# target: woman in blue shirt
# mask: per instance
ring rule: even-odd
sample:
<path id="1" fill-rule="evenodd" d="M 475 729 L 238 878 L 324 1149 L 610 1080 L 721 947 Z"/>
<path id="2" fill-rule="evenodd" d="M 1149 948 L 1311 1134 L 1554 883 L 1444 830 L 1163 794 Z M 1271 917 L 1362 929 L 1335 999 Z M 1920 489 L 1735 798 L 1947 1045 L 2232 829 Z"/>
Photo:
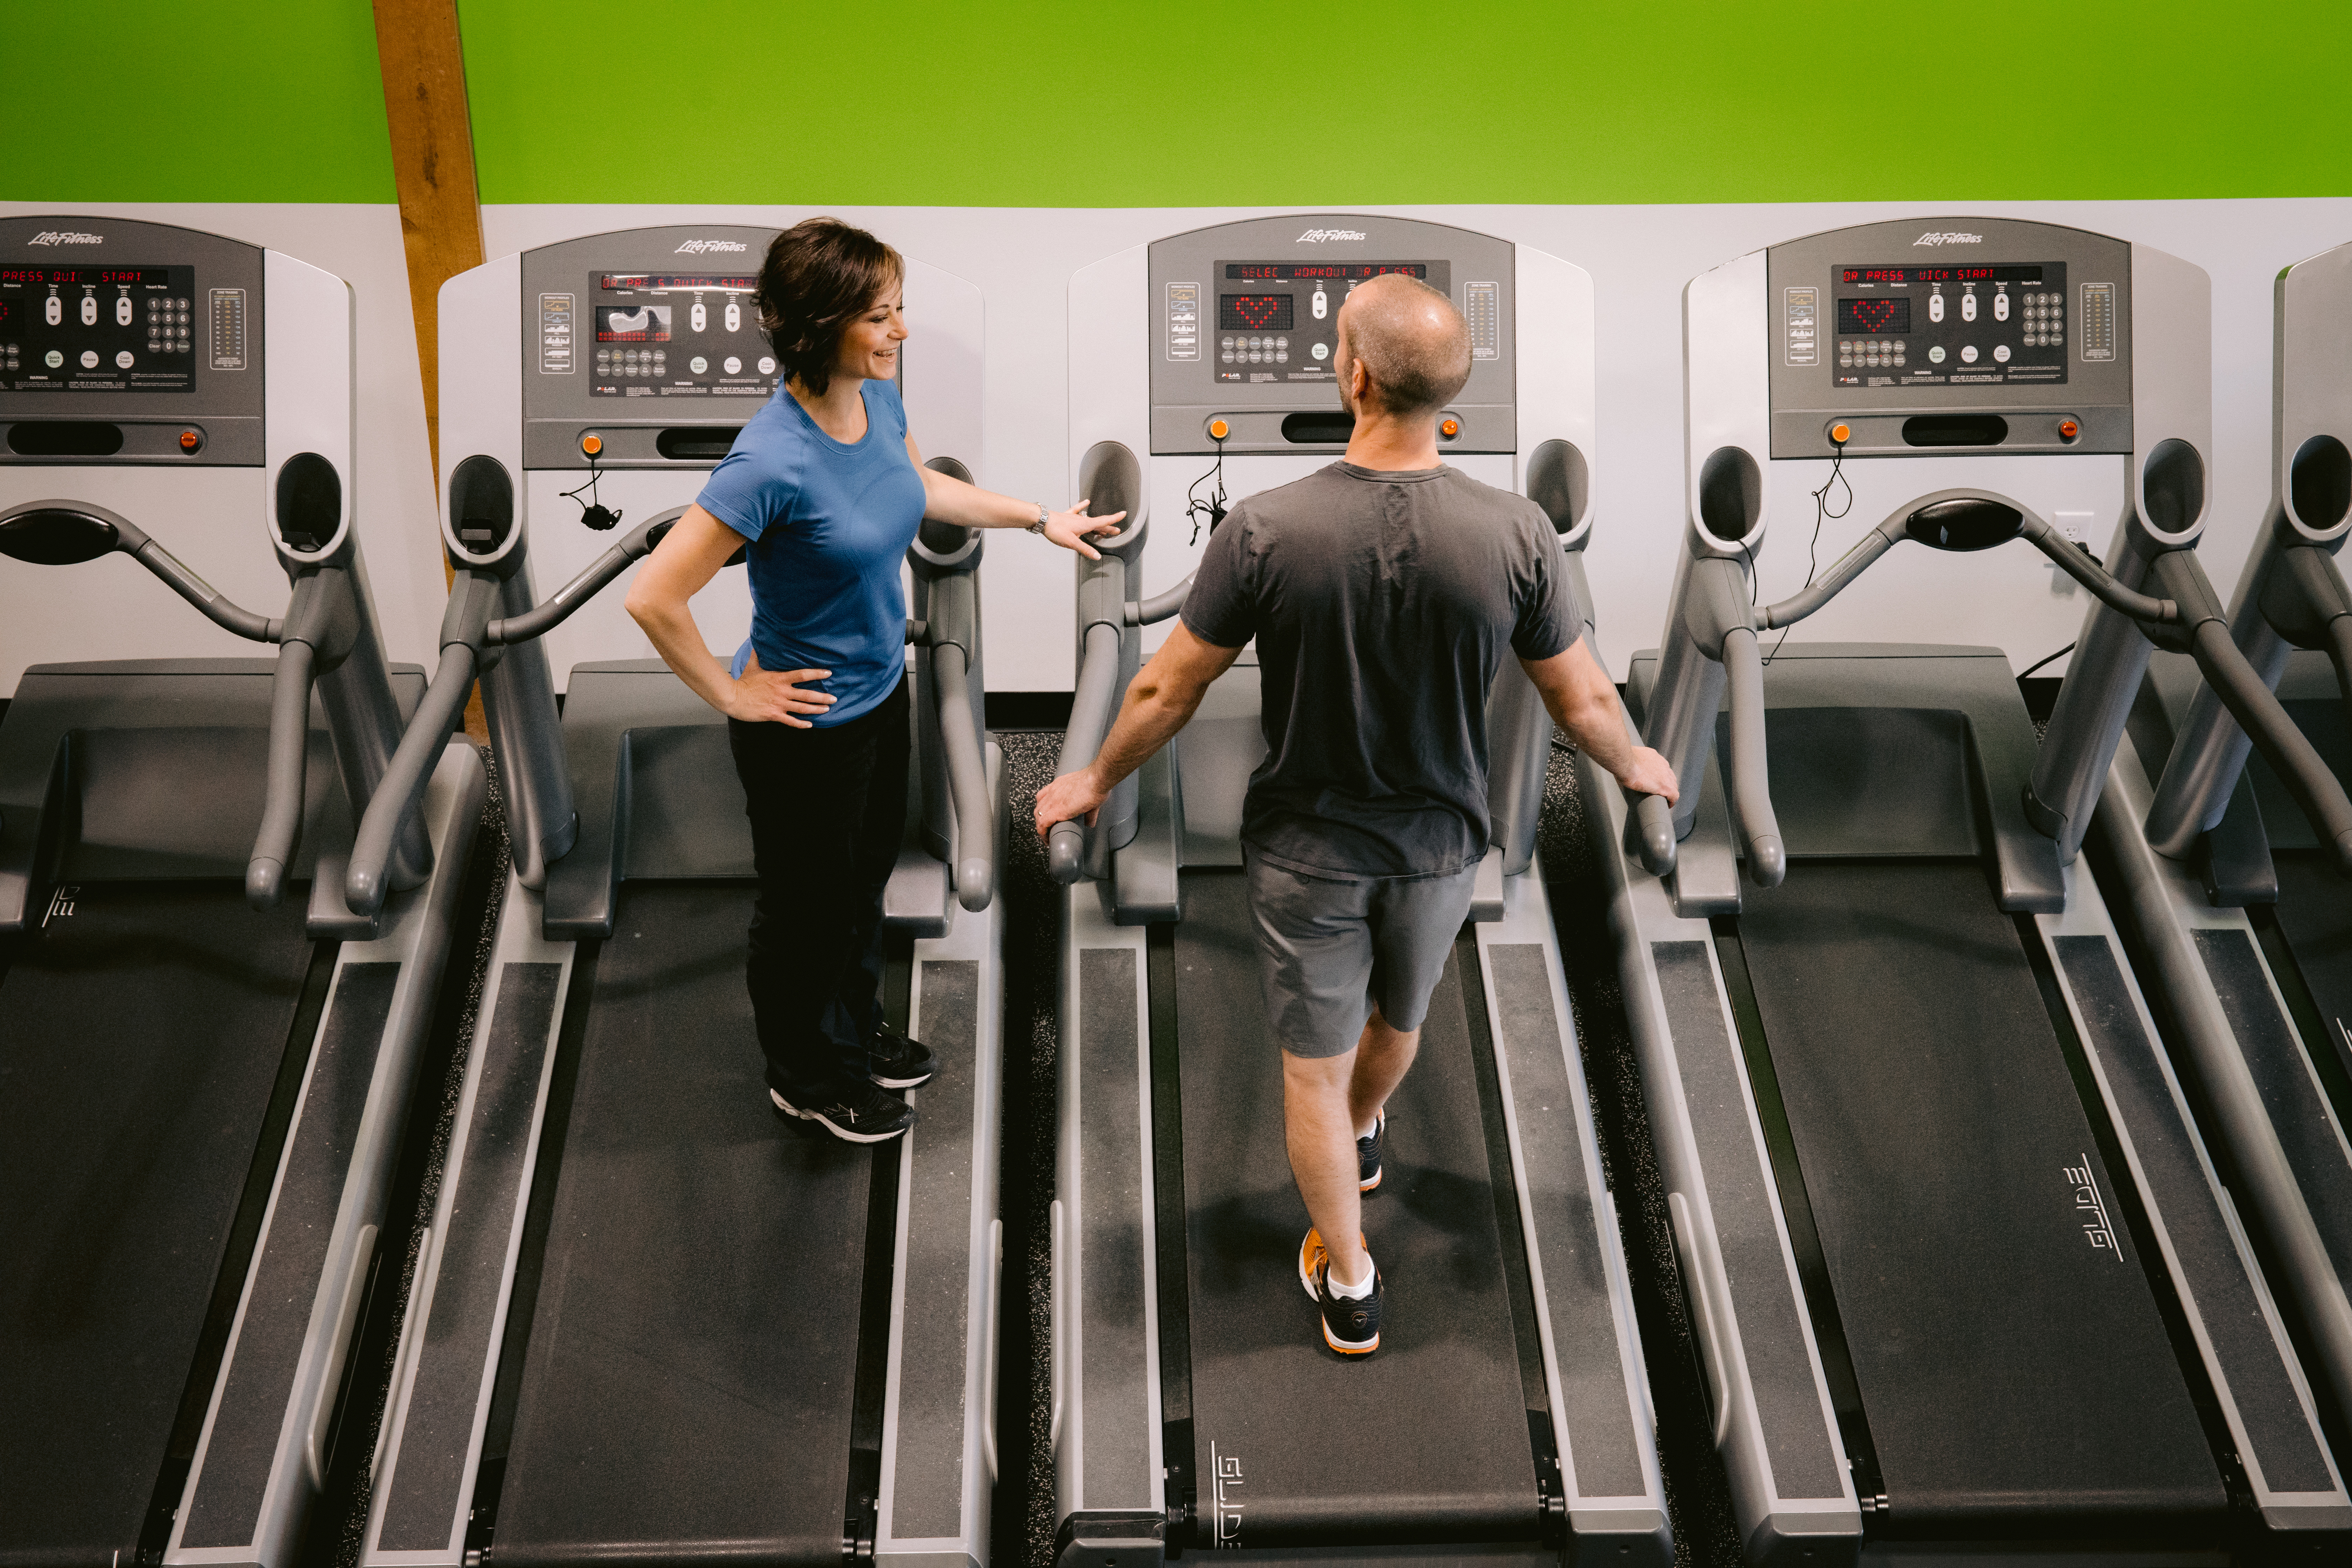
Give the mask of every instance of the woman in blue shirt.
<path id="1" fill-rule="evenodd" d="M 772 243 L 760 273 L 761 322 L 786 374 L 782 387 L 747 426 L 698 498 L 639 570 L 626 605 L 672 670 L 729 720 L 730 746 L 747 796 L 759 886 L 746 971 L 772 1100 L 780 1111 L 817 1121 L 843 1139 L 869 1143 L 903 1134 L 915 1120 L 901 1093 L 933 1076 L 933 1053 L 883 1021 L 881 899 L 903 835 L 909 749 L 900 563 L 925 518 L 968 527 L 1031 528 L 1063 547 L 1094 558 L 1087 536 L 1114 531 L 1125 514 L 1097 519 L 992 493 L 923 467 L 894 383 L 905 326 L 902 258 L 870 234 L 827 217 L 788 228 Z M 745 548 L 754 609 L 751 635 L 728 665 L 709 652 L 688 604 L 738 550 Z"/>

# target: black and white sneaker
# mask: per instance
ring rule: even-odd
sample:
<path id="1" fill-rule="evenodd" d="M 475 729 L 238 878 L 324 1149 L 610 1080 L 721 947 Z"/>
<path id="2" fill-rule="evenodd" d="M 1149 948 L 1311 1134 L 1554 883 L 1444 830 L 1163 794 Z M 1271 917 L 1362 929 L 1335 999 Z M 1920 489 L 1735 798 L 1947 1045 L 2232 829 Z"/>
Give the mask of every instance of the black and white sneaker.
<path id="1" fill-rule="evenodd" d="M 1360 1191 L 1368 1192 L 1379 1187 L 1382 1178 L 1382 1152 L 1385 1127 L 1385 1114 L 1383 1110 L 1377 1117 L 1374 1130 L 1370 1135 L 1356 1140 L 1360 1167 Z"/>
<path id="2" fill-rule="evenodd" d="M 869 1145 L 904 1135 L 917 1121 L 917 1113 L 900 1099 L 871 1084 L 853 1080 L 831 1088 L 810 1091 L 786 1091 L 771 1085 L 771 1100 L 781 1114 L 819 1122 L 837 1139 Z"/>
<path id="3" fill-rule="evenodd" d="M 878 1028 L 868 1045 L 868 1079 L 878 1088 L 902 1090 L 919 1087 L 935 1076 L 939 1064 L 937 1055 L 927 1045 L 886 1024 Z"/>
<path id="4" fill-rule="evenodd" d="M 1353 1298 L 1335 1294 L 1328 1286 L 1329 1258 L 1318 1231 L 1310 1228 L 1301 1246 L 1300 1280 L 1318 1307 L 1322 1334 L 1327 1346 L 1342 1356 L 1368 1356 L 1380 1348 L 1385 1283 L 1375 1264 L 1372 1289 L 1366 1297 Z"/>

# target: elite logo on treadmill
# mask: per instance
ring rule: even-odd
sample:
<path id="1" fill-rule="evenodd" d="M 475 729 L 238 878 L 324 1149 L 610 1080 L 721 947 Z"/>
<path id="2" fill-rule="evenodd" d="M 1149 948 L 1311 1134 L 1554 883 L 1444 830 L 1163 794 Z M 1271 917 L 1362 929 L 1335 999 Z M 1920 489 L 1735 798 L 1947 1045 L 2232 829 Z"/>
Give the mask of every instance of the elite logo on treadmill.
<path id="1" fill-rule="evenodd" d="M 1213 1439 L 1211 1444 L 1213 1498 L 1212 1538 L 1213 1549 L 1231 1550 L 1239 1549 L 1243 1502 L 1237 1494 L 1244 1482 L 1239 1457 L 1221 1452 Z"/>
<path id="2" fill-rule="evenodd" d="M 1951 231 L 1942 232 L 1929 231 L 1913 242 L 1915 247 L 1939 247 L 1947 244 L 1971 245 L 1983 243 L 1983 236 L 1977 234 Z"/>
<path id="3" fill-rule="evenodd" d="M 28 247 L 53 247 L 62 245 L 99 245 L 104 242 L 104 236 L 74 231 L 43 231 L 27 241 Z"/>
<path id="4" fill-rule="evenodd" d="M 2063 1168 L 2063 1175 L 2073 1190 L 2074 1204 L 2077 1215 L 2082 1216 L 2082 1226 L 2090 1247 L 2122 1261 L 2120 1248 L 2107 1213 L 2105 1203 L 2098 1189 L 2092 1163 L 2086 1152 L 2079 1154 L 2079 1166 Z"/>
<path id="5" fill-rule="evenodd" d="M 52 921 L 69 917 L 75 912 L 75 903 L 79 891 L 79 886 L 65 886 L 56 889 L 45 913 L 41 927 L 45 930 Z"/>

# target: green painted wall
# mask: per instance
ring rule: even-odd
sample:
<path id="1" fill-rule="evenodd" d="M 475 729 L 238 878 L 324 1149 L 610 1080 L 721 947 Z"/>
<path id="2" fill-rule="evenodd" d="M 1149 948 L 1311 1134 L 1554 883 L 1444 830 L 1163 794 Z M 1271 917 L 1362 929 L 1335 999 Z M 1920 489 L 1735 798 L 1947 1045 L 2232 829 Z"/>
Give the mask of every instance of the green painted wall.
<path id="1" fill-rule="evenodd" d="M 2352 7 L 2338 0 L 2286 0 L 2259 10 L 2175 0 L 1885 7 L 1837 23 L 1820 6 L 1695 0 L 1679 6 L 1493 0 L 1404 6 L 967 0 L 961 4 L 861 4 L 859 0 L 460 0 L 483 199 L 489 202 L 743 202 L 1005 205 L 1282 205 L 2225 197 L 2352 195 L 2352 117 L 2342 113 L 2341 63 L 2352 56 Z M 27 201 L 391 201 L 394 194 L 370 9 L 364 0 L 121 0 L 95 8 L 49 2 L 11 15 L 0 198 Z"/>
<path id="2" fill-rule="evenodd" d="M 459 0 L 485 202 L 740 202 L 1032 205 L 1616 203 L 2307 196 L 2352 195 L 2352 117 L 2343 113 L 2342 65 L 2352 57 L 2352 6 L 2342 0 L 2285 0 L 2263 7 L 2151 0 L 1856 6 L 1696 0 L 1678 5 L 1484 0 L 1406 4 L 878 3 L 776 0 L 730 6 L 696 0 Z"/>
<path id="3" fill-rule="evenodd" d="M 6 6 L 6 80 L 0 104 L 0 199 L 37 202 L 389 202 L 396 200 L 371 7 L 366 0 L 30 0 Z"/>

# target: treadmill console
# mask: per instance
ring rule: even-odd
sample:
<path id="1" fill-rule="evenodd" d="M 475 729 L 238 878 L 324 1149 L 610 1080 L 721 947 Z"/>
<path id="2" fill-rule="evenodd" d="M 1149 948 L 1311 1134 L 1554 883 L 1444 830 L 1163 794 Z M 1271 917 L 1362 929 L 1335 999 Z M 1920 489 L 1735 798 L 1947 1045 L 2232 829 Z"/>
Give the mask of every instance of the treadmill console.
<path id="1" fill-rule="evenodd" d="M 2132 450 L 2128 244 L 2079 230 L 2028 222 L 1973 219 L 1947 226 L 1913 220 L 1844 229 L 1774 247 L 1768 252 L 1772 458 L 1831 457 L 1838 448 L 1831 431 L 1844 425 L 1847 455 L 1930 455 L 1956 450 L 2127 453 Z"/>
<path id="2" fill-rule="evenodd" d="M 264 462 L 261 353 L 263 249 L 192 230 L 114 218 L 75 219 L 68 228 L 53 217 L 0 219 L 0 462 L 21 464 L 115 462 L 255 467 Z"/>
<path id="3" fill-rule="evenodd" d="M 758 272 L 775 229 L 698 226 L 625 230 L 583 237 L 525 252 L 521 259 L 524 462 L 530 468 L 586 468 L 583 436 L 596 435 L 599 463 L 605 468 L 709 466 L 723 457 L 738 430 L 779 386 L 780 369 L 760 324 L 755 300 Z"/>
<path id="4" fill-rule="evenodd" d="M 1460 428 L 1440 443 L 1448 451 L 1507 452 L 1515 449 L 1513 322 L 1514 250 L 1508 242 L 1446 226 L 1396 218 L 1349 216 L 1248 220 L 1177 235 L 1150 246 L 1151 447 L 1153 453 L 1210 453 L 1219 448 L 1209 424 L 1222 418 L 1230 431 L 1223 447 L 1227 453 L 1331 451 L 1344 449 L 1349 427 L 1335 390 L 1336 316 L 1349 291 L 1372 278 L 1397 272 L 1415 277 L 1451 297 L 1469 323 L 1474 352 L 1470 381 L 1448 409 Z"/>

